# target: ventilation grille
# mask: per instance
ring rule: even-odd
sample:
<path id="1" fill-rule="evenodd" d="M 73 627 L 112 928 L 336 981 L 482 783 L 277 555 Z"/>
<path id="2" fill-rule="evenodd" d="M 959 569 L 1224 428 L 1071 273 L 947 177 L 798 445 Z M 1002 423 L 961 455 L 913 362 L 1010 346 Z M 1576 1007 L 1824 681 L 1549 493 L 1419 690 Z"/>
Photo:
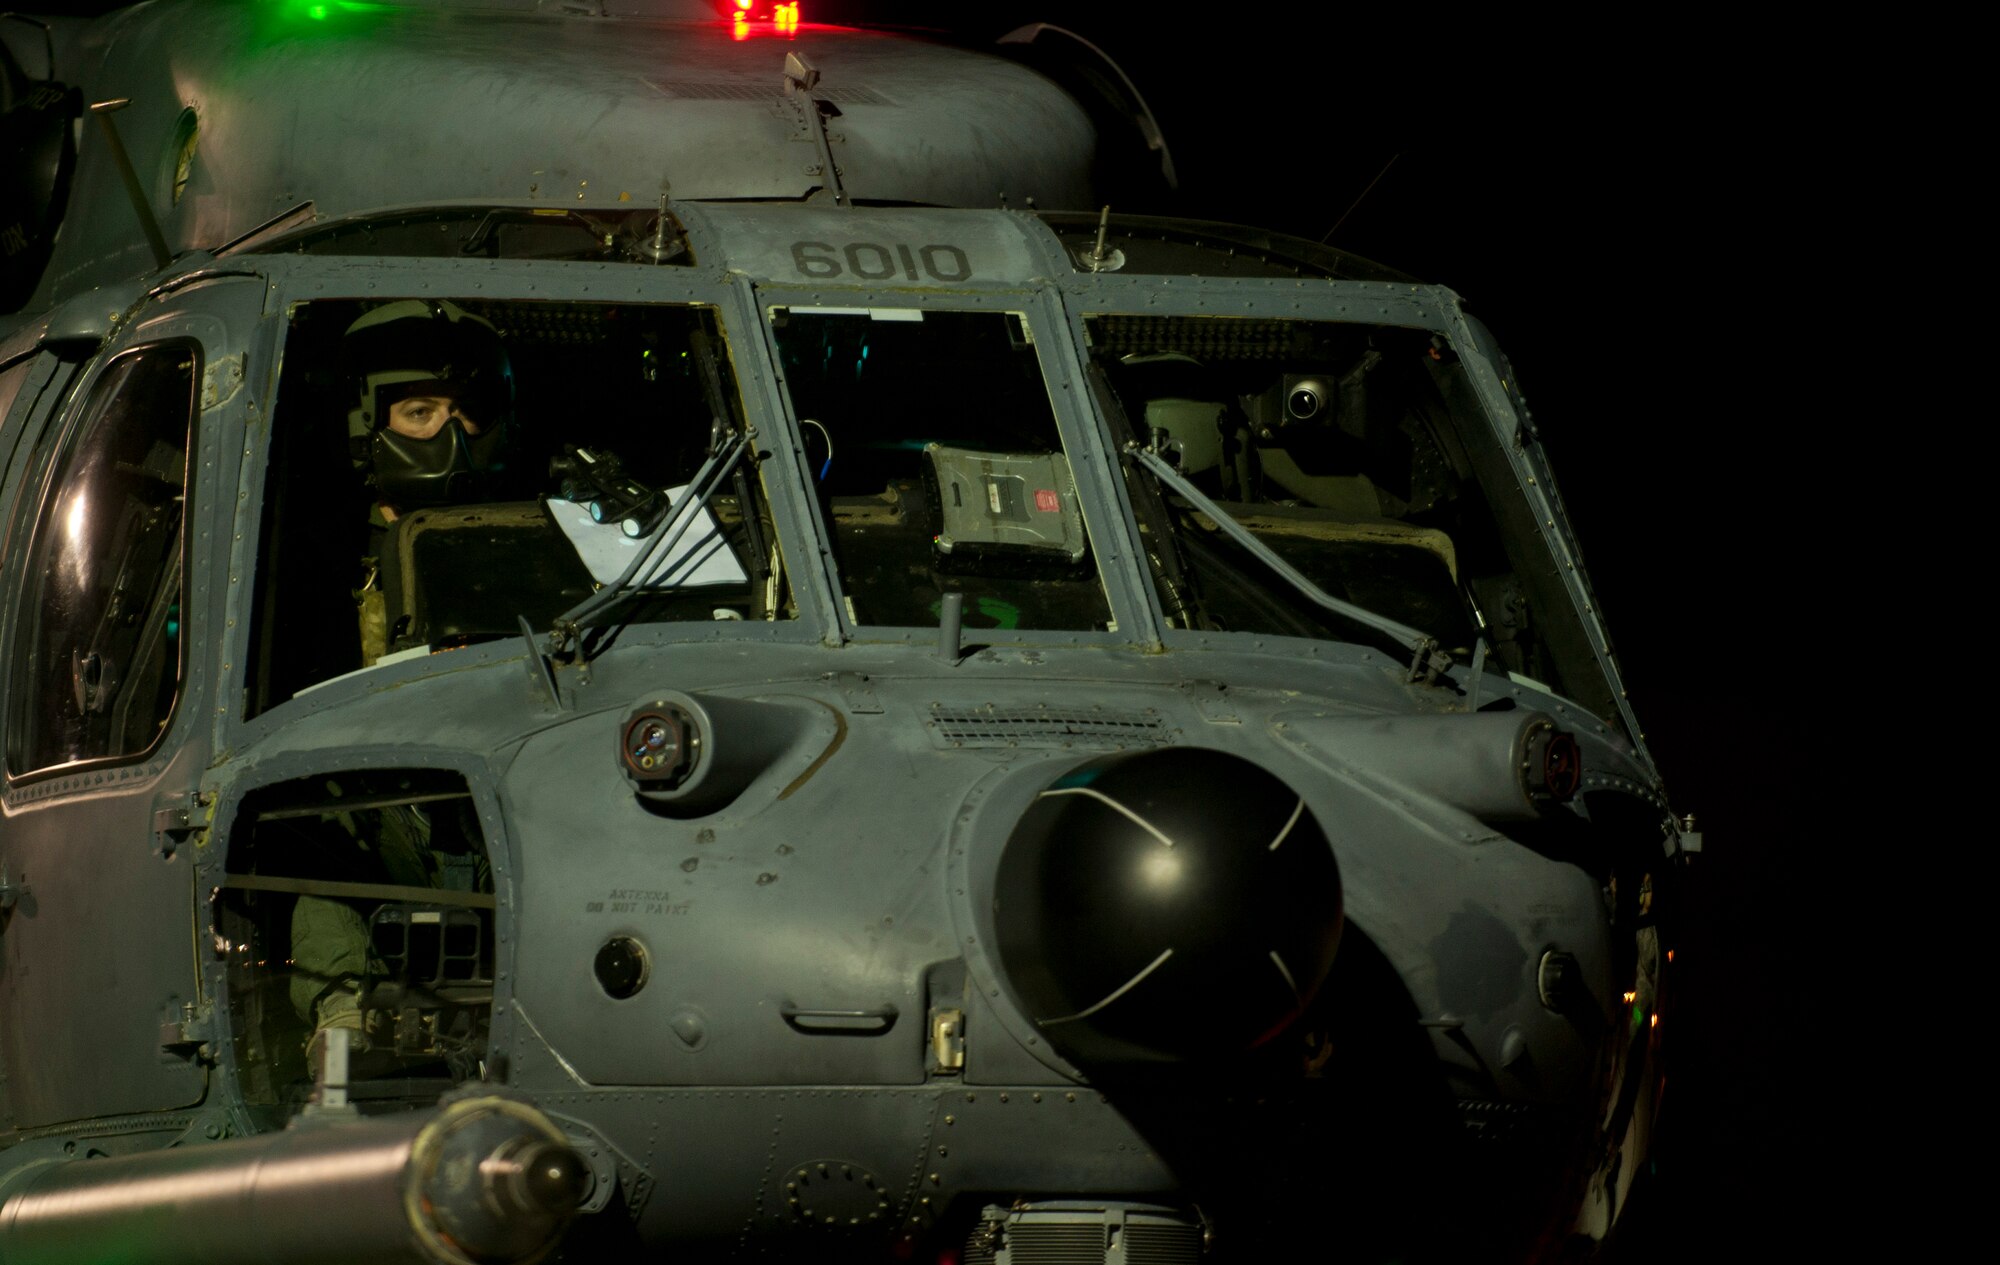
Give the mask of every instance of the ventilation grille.
<path id="1" fill-rule="evenodd" d="M 1173 741 L 1174 732 L 1157 712 L 1086 708 L 967 706 L 933 704 L 929 725 L 934 743 L 945 748 L 1037 746 L 1112 748 L 1165 745 Z"/>
<path id="2" fill-rule="evenodd" d="M 768 86 L 740 83 L 712 83 L 681 81 L 648 81 L 656 88 L 677 99 L 688 100 L 717 100 L 763 102 L 775 101 L 783 94 L 781 84 L 774 82 Z M 866 87 L 833 85 L 822 83 L 813 88 L 813 96 L 840 105 L 893 105 L 889 99 Z"/>
<path id="3" fill-rule="evenodd" d="M 1201 1233 L 1199 1227 L 1191 1225 L 1128 1224 L 1123 1231 L 1124 1262 L 1128 1265 L 1198 1265 L 1201 1249 Z"/>
<path id="4" fill-rule="evenodd" d="M 1115 1241 L 1106 1235 L 1109 1227 L 1101 1223 L 1040 1223 L 1028 1220 L 1014 1224 L 1004 1232 L 1004 1248 L 998 1227 L 988 1226 L 970 1236 L 963 1258 L 965 1265 L 1106 1265 L 1200 1265 L 1202 1235 L 1199 1226 L 1182 1223 L 1131 1223 L 1114 1231 Z"/>
<path id="5" fill-rule="evenodd" d="M 1013 1228 L 1008 1235 L 1009 1265 L 1105 1265 L 1105 1228 L 1100 1224 L 1072 1225 L 1043 1225 L 1023 1224 Z"/>

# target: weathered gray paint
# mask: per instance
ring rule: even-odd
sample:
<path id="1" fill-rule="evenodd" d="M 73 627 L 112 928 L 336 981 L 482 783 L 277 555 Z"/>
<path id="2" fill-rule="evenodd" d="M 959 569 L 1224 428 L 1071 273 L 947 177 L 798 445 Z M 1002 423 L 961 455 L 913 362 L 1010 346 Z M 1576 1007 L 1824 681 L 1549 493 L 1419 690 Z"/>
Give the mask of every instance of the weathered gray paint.
<path id="1" fill-rule="evenodd" d="M 998 57 L 820 27 L 791 40 L 734 40 L 723 21 L 582 20 L 555 14 L 493 15 L 421 9 L 344 16 L 338 24 L 276 23 L 272 6 L 219 6 L 203 0 L 167 0 L 116 13 L 91 28 L 64 65 L 90 101 L 130 98 L 115 120 L 172 250 L 213 249 L 304 200 L 327 218 L 378 207 L 460 199 L 531 200 L 545 207 L 652 206 L 663 191 L 677 199 L 801 199 L 825 182 L 806 169 L 818 160 L 780 99 L 784 55 L 802 52 L 822 74 L 816 91 L 843 111 L 828 124 L 846 192 L 858 201 L 994 206 L 1002 193 L 1045 206 L 1088 206 L 1093 136 L 1081 110 L 1045 79 Z M 120 179 L 103 147 L 86 139 L 57 252 L 28 311 L 146 267 L 151 260 Z M 174 126 L 183 109 L 193 109 L 201 125 L 190 183 L 177 206 L 171 199 Z"/>
<path id="2" fill-rule="evenodd" d="M 494 865 L 501 967 L 491 1052 L 510 1085 L 569 1120 L 651 1239 L 717 1238 L 793 1225 L 774 1175 L 817 1158 L 847 1158 L 873 1172 L 908 1225 L 956 1191 L 1151 1193 L 1176 1182 L 1127 1100 L 1107 1100 L 1041 1038 L 993 959 L 992 869 L 1033 792 L 1103 746 L 1052 734 L 1005 745 L 955 742 L 940 717 L 1013 707 L 1146 718 L 1145 741 L 1226 750 L 1257 761 L 1297 788 L 1326 829 L 1343 877 L 1348 919 L 1393 965 L 1445 1071 L 1506 1101 L 1592 1110 L 1622 1011 L 1600 891 L 1587 873 L 1521 843 L 1517 826 L 1410 763 L 1395 718 L 1447 724 L 1463 706 L 1454 690 L 1410 684 L 1407 662 L 1359 645 L 1166 628 L 1107 429 L 1082 385 L 1084 316 L 1096 312 L 1234 314 L 1395 324 L 1441 332 L 1461 355 L 1517 481 L 1614 689 L 1615 667 L 1539 444 L 1525 437 L 1492 344 L 1444 288 L 1394 283 L 1085 275 L 1036 219 L 1015 213 L 699 203 L 701 193 L 796 198 L 809 183 L 771 164 L 782 118 L 760 103 L 674 100 L 634 80 L 710 73 L 775 78 L 781 44 L 755 40 L 711 63 L 682 52 L 585 55 L 560 23 L 518 27 L 551 35 L 547 61 L 526 62 L 489 26 L 427 46 L 454 103 L 407 167 L 381 164 L 382 136 L 348 110 L 242 110 L 233 103 L 282 80 L 364 109 L 386 108 L 373 90 L 352 96 L 337 64 L 304 45 L 245 62 L 229 39 L 162 59 L 151 46 L 189 3 L 123 15 L 92 95 L 132 94 L 127 142 L 143 152 L 162 117 L 144 103 L 194 84 L 213 120 L 197 168 L 207 181 L 167 224 L 178 245 L 213 243 L 306 196 L 327 213 L 437 198 L 548 206 L 556 193 L 508 187 L 553 170 L 650 201 L 667 158 L 695 267 L 251 255 L 185 260 L 135 286 L 136 258 L 101 246 L 133 235 L 90 152 L 49 293 L 102 283 L 71 302 L 67 350 L 187 333 L 244 373 L 201 418 L 191 516 L 190 661 L 174 728 L 155 759 L 18 780 L 0 794 L 0 863 L 28 892 L 0 928 L 0 1145 L 15 1144 L 0 1169 L 43 1160 L 93 1116 L 121 1147 L 152 1145 L 202 1119 L 250 1130 L 231 1050 L 224 968 L 207 944 L 237 808 L 256 787 L 320 772 L 416 765 L 459 771 L 469 782 Z M 561 667 L 553 703 L 518 642 L 495 642 L 358 673 L 246 720 L 242 704 L 256 548 L 286 309 L 297 302 L 381 294 L 700 303 L 717 309 L 801 608 L 795 621 L 635 626 L 589 668 Z M 846 617 L 765 320 L 772 305 L 1018 311 L 1033 332 L 1116 623 L 1102 633 L 1016 632 L 950 666 L 934 656 L 935 630 L 856 626 Z M 1070 114 L 993 111 L 994 94 L 1043 91 L 1000 64 L 844 36 L 811 46 L 832 87 L 848 75 L 908 104 L 880 151 L 867 150 L 872 105 L 844 114 L 850 192 L 878 198 L 922 184 L 934 201 L 985 201 L 979 180 L 1030 192 L 1046 153 L 1076 159 Z M 770 702 L 812 717 L 798 746 L 724 810 L 680 820 L 644 810 L 609 759 L 614 729 L 630 705 L 669 689 Z M 1511 681 L 1489 664 L 1482 694 L 1548 713 L 1582 743 L 1588 777 L 1666 811 L 1638 730 Z M 948 245 L 964 254 L 966 277 L 814 275 L 856 244 Z M 590 979 L 590 957 L 614 933 L 645 941 L 656 973 L 639 997 L 613 1002 Z M 1576 955 L 1596 1020 L 1583 1024 L 1539 1004 L 1535 967 L 1551 945 Z M 968 1013 L 965 1074 L 937 1078 L 924 1062 L 926 1009 L 948 1001 Z M 211 1073 L 159 1049 L 161 1018 L 186 1000 L 216 1059 Z M 786 1022 L 786 1010 L 896 1010 L 880 1035 L 826 1035 Z M 153 851 L 152 808 L 199 791 L 198 832 L 167 860 Z M 534 106 L 487 145 L 467 104 L 501 88 Z M 0 448 L 26 453 L 54 391 L 17 402 Z M 22 552 L 9 543 L 0 588 L 11 620 Z M 51 341 L 32 323 L 5 343 L 10 357 Z M 408 53 L 395 50 L 364 82 L 394 83 Z"/>

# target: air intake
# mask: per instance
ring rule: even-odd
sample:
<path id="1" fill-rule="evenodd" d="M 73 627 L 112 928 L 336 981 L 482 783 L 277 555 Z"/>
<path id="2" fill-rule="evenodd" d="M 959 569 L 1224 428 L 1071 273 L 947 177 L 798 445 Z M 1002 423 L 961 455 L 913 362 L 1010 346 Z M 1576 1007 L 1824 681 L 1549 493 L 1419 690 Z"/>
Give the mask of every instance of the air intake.
<path id="1" fill-rule="evenodd" d="M 968 1240 L 963 1257 L 964 1265 L 1197 1265 L 1203 1249 L 1203 1227 L 1170 1209 L 1138 1205 L 1106 1206 L 1064 1202 L 1012 1208 L 989 1206 Z"/>
<path id="2" fill-rule="evenodd" d="M 1099 707 L 1077 708 L 971 706 L 933 703 L 928 723 L 935 745 L 946 749 L 1026 746 L 1095 749 L 1117 749 L 1164 746 L 1173 742 L 1177 733 L 1157 712 L 1113 710 Z"/>

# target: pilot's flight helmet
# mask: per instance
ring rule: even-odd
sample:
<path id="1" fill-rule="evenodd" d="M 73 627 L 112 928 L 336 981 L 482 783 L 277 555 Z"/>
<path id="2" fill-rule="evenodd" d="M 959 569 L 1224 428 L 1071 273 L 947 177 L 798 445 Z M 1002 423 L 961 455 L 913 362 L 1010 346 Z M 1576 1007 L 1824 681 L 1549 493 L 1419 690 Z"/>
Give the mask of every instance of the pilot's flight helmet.
<path id="1" fill-rule="evenodd" d="M 348 422 L 358 459 L 372 470 L 378 500 L 403 510 L 484 499 L 505 469 L 512 431 L 513 385 L 508 358 L 492 323 L 444 300 L 400 300 L 369 311 L 347 328 L 343 351 L 357 401 Z M 479 434 L 470 435 L 454 421 L 430 439 L 416 439 L 388 429 L 389 410 L 399 400 L 426 393 L 454 398 L 458 412 L 479 425 Z"/>

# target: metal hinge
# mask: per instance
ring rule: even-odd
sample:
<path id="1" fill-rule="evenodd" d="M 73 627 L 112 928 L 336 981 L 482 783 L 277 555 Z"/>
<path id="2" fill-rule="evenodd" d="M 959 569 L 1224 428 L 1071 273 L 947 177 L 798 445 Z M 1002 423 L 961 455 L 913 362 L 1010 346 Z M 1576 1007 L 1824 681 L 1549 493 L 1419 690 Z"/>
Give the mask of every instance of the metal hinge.
<path id="1" fill-rule="evenodd" d="M 240 354 L 213 359 L 204 367 L 202 380 L 201 409 L 206 412 L 229 402 L 241 390 L 245 380 L 246 354 Z"/>
<path id="2" fill-rule="evenodd" d="M 188 1002 L 170 1003 L 163 1013 L 159 1029 L 159 1045 L 163 1052 L 192 1060 L 210 1061 L 213 1049 L 208 1045 L 213 1035 L 213 1011 L 211 1005 Z"/>
<path id="3" fill-rule="evenodd" d="M 1436 639 L 1427 637 L 1417 644 L 1407 680 L 1412 684 L 1434 685 L 1438 676 L 1451 668 L 1453 661 L 1450 656 L 1441 650 Z"/>
<path id="4" fill-rule="evenodd" d="M 164 795 L 155 799 L 152 823 L 155 853 L 163 857 L 171 858 L 178 846 L 189 836 L 206 828 L 207 823 L 203 811 L 212 798 L 198 791 Z"/>

